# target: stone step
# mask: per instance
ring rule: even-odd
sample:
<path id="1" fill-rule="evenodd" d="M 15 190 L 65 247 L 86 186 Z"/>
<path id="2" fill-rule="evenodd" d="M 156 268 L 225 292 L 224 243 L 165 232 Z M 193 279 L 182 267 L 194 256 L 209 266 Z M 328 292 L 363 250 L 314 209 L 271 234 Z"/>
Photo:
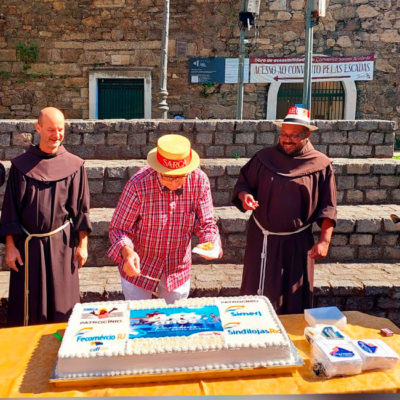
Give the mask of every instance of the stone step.
<path id="1" fill-rule="evenodd" d="M 400 325 L 400 263 L 386 263 L 381 261 L 372 263 L 331 263 L 317 264 L 315 268 L 315 306 L 337 305 L 341 310 L 357 310 L 389 318 L 396 324 Z M 191 297 L 210 296 L 224 296 L 239 295 L 243 267 L 239 264 L 209 264 L 207 265 L 193 265 L 191 277 Z M 116 267 L 105 266 L 100 268 L 92 267 L 85 267 L 80 270 L 80 280 L 81 298 L 82 302 L 123 299 L 119 273 Z M 5 310 L 8 294 L 9 271 L 2 271 L 0 275 L 0 326 L 5 322 Z"/>
<path id="2" fill-rule="evenodd" d="M 389 216 L 392 213 L 398 213 L 400 208 L 396 205 L 360 205 L 356 206 L 338 206 L 338 222 L 334 232 L 327 260 L 334 261 L 367 260 L 400 260 L 399 228 L 391 220 Z M 242 213 L 234 207 L 215 207 L 215 216 L 220 230 L 224 252 L 224 257 L 217 263 L 237 263 L 243 260 L 246 238 L 246 228 L 250 212 Z M 93 231 L 89 240 L 89 257 L 86 265 L 93 267 L 99 267 L 111 263 L 105 253 L 109 246 L 108 231 L 109 225 L 114 209 L 110 208 L 92 208 L 91 213 L 91 218 L 93 225 Z M 0 266 L 4 255 L 4 246 L 0 245 Z M 202 263 L 203 259 L 195 254 L 193 262 Z M 318 227 L 314 224 L 315 239 L 318 237 Z M 194 245 L 198 238 L 194 237 Z"/>
<path id="3" fill-rule="evenodd" d="M 360 204 L 364 203 L 381 204 L 387 203 L 400 204 L 400 160 L 394 159 L 351 159 L 335 158 L 333 162 L 336 178 L 339 204 Z M 146 160 L 87 160 L 85 163 L 89 180 L 92 207 L 115 207 L 126 182 L 138 169 L 146 164 Z M 248 160 L 248 158 L 229 159 L 201 159 L 201 166 L 210 178 L 214 203 L 215 206 L 225 206 L 230 205 L 232 191 L 238 177 L 240 169 Z M 4 185 L 0 190 L 0 206 L 5 188 Z M 9 168 L 10 162 L 4 162 L 5 166 Z"/>

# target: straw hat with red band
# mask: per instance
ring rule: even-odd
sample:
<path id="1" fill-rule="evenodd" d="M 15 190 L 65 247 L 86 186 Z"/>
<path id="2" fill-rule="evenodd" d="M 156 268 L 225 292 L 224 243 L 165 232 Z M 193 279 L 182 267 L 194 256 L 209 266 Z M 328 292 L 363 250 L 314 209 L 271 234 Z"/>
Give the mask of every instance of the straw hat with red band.
<path id="1" fill-rule="evenodd" d="M 289 108 L 288 113 L 285 117 L 283 121 L 275 121 L 274 124 L 280 127 L 284 124 L 298 125 L 303 126 L 307 128 L 311 131 L 317 130 L 318 128 L 310 123 L 310 110 L 294 106 Z"/>
<path id="2" fill-rule="evenodd" d="M 150 151 L 147 156 L 147 162 L 153 169 L 165 175 L 171 176 L 188 174 L 198 167 L 200 163 L 200 159 L 199 156 L 191 147 L 190 141 L 186 137 L 175 134 L 168 134 L 159 138 L 157 142 L 157 147 Z"/>

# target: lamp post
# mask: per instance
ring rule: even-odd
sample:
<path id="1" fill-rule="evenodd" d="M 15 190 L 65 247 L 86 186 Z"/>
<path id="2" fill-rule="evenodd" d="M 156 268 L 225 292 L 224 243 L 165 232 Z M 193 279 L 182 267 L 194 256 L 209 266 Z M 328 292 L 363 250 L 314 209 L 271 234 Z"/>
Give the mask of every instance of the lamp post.
<path id="1" fill-rule="evenodd" d="M 163 30 L 162 38 L 161 61 L 160 91 L 160 96 L 161 100 L 158 107 L 162 111 L 161 118 L 166 119 L 168 118 L 168 112 L 169 108 L 167 102 L 168 93 L 167 88 L 167 77 L 168 55 L 169 24 L 170 4 L 170 0 L 164 0 Z"/>
<path id="2" fill-rule="evenodd" d="M 305 44 L 305 57 L 304 72 L 303 95 L 303 107 L 309 110 L 311 115 L 312 81 L 312 67 L 313 45 L 313 27 L 319 23 L 319 17 L 326 17 L 326 9 L 329 3 L 329 0 L 307 0 L 306 19 Z"/>
<path id="3" fill-rule="evenodd" d="M 241 120 L 243 117 L 243 97 L 244 87 L 243 83 L 244 79 L 244 69 L 245 47 L 245 28 L 244 24 L 241 24 L 240 29 L 239 52 L 238 78 L 237 99 L 237 106 L 236 119 Z M 242 6 L 241 11 L 243 14 L 246 10 L 246 0 L 242 0 Z"/>
<path id="4" fill-rule="evenodd" d="M 313 43 L 313 29 L 312 18 L 311 18 L 313 2 L 312 0 L 307 0 L 306 19 L 305 45 L 305 58 L 304 71 L 303 94 L 303 107 L 311 111 L 311 104 L 312 82 L 312 65 Z"/>
<path id="5" fill-rule="evenodd" d="M 245 29 L 250 30 L 255 24 L 255 15 L 259 14 L 261 0 L 247 0 L 247 6 L 246 4 L 246 0 L 242 0 L 242 6 L 239 15 L 240 28 L 239 51 L 238 79 L 237 102 L 237 108 L 236 119 L 242 119 L 243 115 L 243 98 L 244 72 L 245 50 Z"/>

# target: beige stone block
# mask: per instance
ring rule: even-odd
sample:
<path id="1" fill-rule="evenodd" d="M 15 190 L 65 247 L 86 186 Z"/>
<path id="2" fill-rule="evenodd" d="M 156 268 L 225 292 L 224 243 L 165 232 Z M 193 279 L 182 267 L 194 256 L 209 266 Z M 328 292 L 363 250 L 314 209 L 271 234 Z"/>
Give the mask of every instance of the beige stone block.
<path id="1" fill-rule="evenodd" d="M 49 38 L 53 36 L 53 33 L 52 32 L 44 31 L 40 31 L 39 33 L 39 37 L 44 38 Z"/>
<path id="2" fill-rule="evenodd" d="M 112 55 L 111 58 L 111 64 L 114 65 L 129 65 L 130 61 L 130 56 L 128 55 Z"/>
<path id="3" fill-rule="evenodd" d="M 65 86 L 68 87 L 72 86 L 79 87 L 85 87 L 87 84 L 87 79 L 85 78 L 66 78 L 65 81 Z"/>
<path id="4" fill-rule="evenodd" d="M 56 75 L 81 75 L 81 70 L 78 65 L 74 63 L 66 64 L 56 64 L 52 65 L 41 63 L 35 63 L 31 65 L 30 72 L 35 73 L 52 73 Z"/>
<path id="5" fill-rule="evenodd" d="M 379 13 L 378 11 L 369 5 L 365 4 L 358 7 L 356 11 L 358 16 L 362 19 L 365 18 L 371 18 L 375 17 L 380 14 Z"/>
<path id="6" fill-rule="evenodd" d="M 352 46 L 352 42 L 351 39 L 347 36 L 340 36 L 337 41 L 337 45 L 341 46 L 342 47 L 350 47 Z"/>
<path id="7" fill-rule="evenodd" d="M 53 4 L 53 8 L 58 11 L 65 9 L 65 1 L 55 1 Z"/>
<path id="8" fill-rule="evenodd" d="M 285 42 L 289 42 L 294 40 L 299 37 L 298 36 L 297 33 L 296 33 L 292 31 L 287 31 L 283 33 L 283 39 Z"/>
<path id="9" fill-rule="evenodd" d="M 169 39 L 168 44 L 168 54 L 175 54 L 176 48 L 176 40 L 172 39 Z"/>
<path id="10" fill-rule="evenodd" d="M 54 47 L 60 49 L 79 49 L 83 48 L 83 43 L 81 42 L 68 40 L 66 41 L 57 41 L 54 43 Z"/>
<path id="11" fill-rule="evenodd" d="M 391 65 L 390 64 L 387 60 L 379 58 L 375 60 L 375 69 L 379 71 L 385 72 L 394 73 L 397 71 L 396 68 Z"/>
<path id="12" fill-rule="evenodd" d="M 380 38 L 382 42 L 387 43 L 400 43 L 400 36 L 397 30 L 388 30 L 381 34 L 380 33 Z"/>
<path id="13" fill-rule="evenodd" d="M 89 96 L 89 92 L 88 88 L 81 88 L 80 90 L 80 94 L 82 98 L 88 98 Z"/>
<path id="14" fill-rule="evenodd" d="M 277 15 L 277 19 L 280 21 L 284 21 L 289 20 L 293 17 L 292 16 L 289 12 L 283 11 L 279 11 Z"/>
<path id="15" fill-rule="evenodd" d="M 0 61 L 16 61 L 16 51 L 12 49 L 3 49 L 5 50 L 0 50 Z"/>
<path id="16" fill-rule="evenodd" d="M 285 10 L 287 9 L 287 1 L 285 0 L 274 0 L 269 7 L 269 9 L 274 11 Z"/>
<path id="17" fill-rule="evenodd" d="M 161 41 L 157 40 L 152 41 L 128 41 L 120 42 L 104 41 L 84 42 L 84 50 L 110 50 L 114 51 L 117 50 L 144 50 L 142 49 L 151 50 L 159 50 L 161 47 Z"/>
<path id="18" fill-rule="evenodd" d="M 107 7 L 111 8 L 124 7 L 125 5 L 125 0 L 96 0 L 92 2 L 92 7 L 100 8 Z"/>
<path id="19" fill-rule="evenodd" d="M 290 2 L 290 7 L 291 5 L 292 10 L 303 10 L 305 5 L 305 1 L 303 0 L 295 0 Z"/>
<path id="20" fill-rule="evenodd" d="M 328 38 L 330 39 L 327 39 L 326 43 L 328 47 L 333 47 L 335 44 L 336 43 L 334 39 Z"/>
<path id="21" fill-rule="evenodd" d="M 303 21 L 304 19 L 304 13 L 301 11 L 293 11 L 292 14 L 292 19 L 295 21 Z"/>

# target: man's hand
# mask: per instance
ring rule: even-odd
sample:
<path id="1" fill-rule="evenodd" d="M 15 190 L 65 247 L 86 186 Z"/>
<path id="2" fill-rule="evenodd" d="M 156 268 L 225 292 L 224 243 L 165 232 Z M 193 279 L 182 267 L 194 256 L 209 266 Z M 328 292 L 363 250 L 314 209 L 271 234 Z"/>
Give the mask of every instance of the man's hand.
<path id="1" fill-rule="evenodd" d="M 7 240 L 9 236 L 12 238 L 12 235 L 7 235 L 6 241 L 5 262 L 7 266 L 17 272 L 19 271 L 17 266 L 16 264 L 17 262 L 20 266 L 24 265 L 19 251 L 16 247 L 13 240 Z"/>
<path id="2" fill-rule="evenodd" d="M 259 205 L 258 201 L 255 200 L 252 195 L 246 192 L 240 192 L 238 196 L 241 201 L 242 201 L 242 205 L 245 210 L 255 210 Z"/>
<path id="3" fill-rule="evenodd" d="M 88 233 L 85 231 L 78 231 L 79 241 L 79 243 L 75 251 L 74 255 L 73 264 L 78 263 L 78 269 L 82 267 L 86 262 L 88 257 Z"/>
<path id="4" fill-rule="evenodd" d="M 75 251 L 73 262 L 76 263 L 78 263 L 78 269 L 82 267 L 86 262 L 88 257 L 88 253 L 87 246 L 78 246 Z"/>
<path id="5" fill-rule="evenodd" d="M 16 264 L 17 263 L 22 266 L 23 265 L 22 258 L 19 251 L 15 245 L 14 239 L 12 235 L 6 235 L 5 248 L 5 262 L 7 266 L 17 272 L 19 271 Z"/>
<path id="6" fill-rule="evenodd" d="M 327 255 L 329 247 L 329 242 L 324 241 L 320 242 L 322 241 L 315 243 L 314 245 L 311 249 L 309 253 L 311 258 L 314 259 L 321 259 L 325 257 Z"/>
<path id="7" fill-rule="evenodd" d="M 328 218 L 324 218 L 321 224 L 321 231 L 319 240 L 311 249 L 309 253 L 310 257 L 314 259 L 320 259 L 326 257 L 331 239 L 333 231 L 334 221 Z"/>
<path id="8" fill-rule="evenodd" d="M 139 256 L 134 250 L 127 246 L 125 246 L 122 250 L 122 255 L 124 262 L 123 266 L 123 270 L 127 276 L 132 277 L 141 275 L 140 266 L 140 260 Z"/>

